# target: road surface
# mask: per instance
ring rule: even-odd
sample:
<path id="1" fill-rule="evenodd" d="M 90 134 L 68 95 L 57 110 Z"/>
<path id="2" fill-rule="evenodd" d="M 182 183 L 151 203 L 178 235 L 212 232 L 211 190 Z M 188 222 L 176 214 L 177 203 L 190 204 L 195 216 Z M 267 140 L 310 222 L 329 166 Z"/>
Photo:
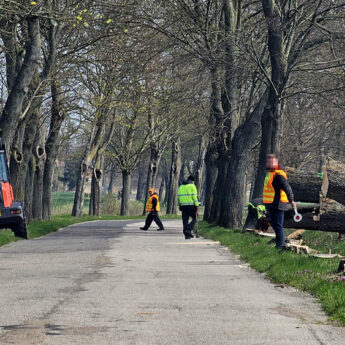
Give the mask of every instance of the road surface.
<path id="1" fill-rule="evenodd" d="M 318 305 L 312 297 L 291 289 L 276 287 L 259 274 L 253 271 L 217 243 L 203 239 L 185 240 L 181 234 L 180 221 L 165 221 L 166 231 L 158 232 L 154 230 L 146 232 L 138 230 L 140 223 L 132 221 L 97 221 L 72 226 L 63 230 L 38 239 L 13 243 L 0 248 L 0 344 L 28 345 L 32 344 L 57 345 L 168 345 L 272 345 L 339 345 L 345 343 L 345 328 L 331 326 Z"/>

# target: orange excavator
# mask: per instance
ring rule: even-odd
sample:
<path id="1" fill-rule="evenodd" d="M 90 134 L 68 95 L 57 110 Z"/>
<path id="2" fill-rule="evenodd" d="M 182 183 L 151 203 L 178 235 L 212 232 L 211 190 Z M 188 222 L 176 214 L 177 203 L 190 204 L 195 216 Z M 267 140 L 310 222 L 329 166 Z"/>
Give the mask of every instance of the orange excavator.
<path id="1" fill-rule="evenodd" d="M 11 229 L 14 233 L 15 236 L 27 239 L 28 238 L 28 234 L 24 211 L 24 203 L 14 201 L 13 189 L 12 189 L 5 148 L 3 145 L 0 149 L 0 229 L 5 229 L 3 228 Z"/>

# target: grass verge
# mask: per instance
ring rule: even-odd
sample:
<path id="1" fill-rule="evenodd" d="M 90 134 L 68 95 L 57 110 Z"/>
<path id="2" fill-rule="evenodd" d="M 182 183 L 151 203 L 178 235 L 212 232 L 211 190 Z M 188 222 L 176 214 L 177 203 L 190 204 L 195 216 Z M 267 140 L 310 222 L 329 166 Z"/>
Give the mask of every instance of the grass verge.
<path id="1" fill-rule="evenodd" d="M 273 244 L 269 244 L 269 239 L 258 237 L 249 233 L 244 233 L 238 230 L 231 230 L 213 226 L 205 223 L 200 223 L 200 234 L 206 238 L 218 241 L 223 245 L 227 247 L 235 254 L 239 254 L 242 260 L 249 263 L 251 267 L 260 272 L 265 273 L 270 280 L 276 283 L 289 285 L 311 294 L 315 296 L 321 304 L 325 312 L 329 315 L 331 320 L 338 320 L 342 326 L 345 326 L 345 280 L 341 280 L 341 276 L 337 275 L 337 269 L 340 261 L 336 259 L 320 259 L 301 254 L 299 255 L 289 252 L 281 252 L 277 251 Z"/>

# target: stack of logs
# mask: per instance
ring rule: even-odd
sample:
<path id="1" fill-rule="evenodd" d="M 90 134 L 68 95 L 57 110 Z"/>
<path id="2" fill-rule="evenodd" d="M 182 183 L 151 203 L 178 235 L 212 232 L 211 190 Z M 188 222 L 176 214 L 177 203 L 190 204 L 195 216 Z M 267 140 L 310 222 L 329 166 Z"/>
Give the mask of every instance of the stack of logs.
<path id="1" fill-rule="evenodd" d="M 345 164 L 339 162 L 329 158 L 324 167 L 322 174 L 299 172 L 289 168 L 287 170 L 288 180 L 292 188 L 295 197 L 295 201 L 298 202 L 298 211 L 302 214 L 303 218 L 301 222 L 296 223 L 293 219 L 294 214 L 293 209 L 287 212 L 285 218 L 284 226 L 288 228 L 294 228 L 312 230 L 318 230 L 345 233 Z M 246 224 L 252 223 L 247 219 Z"/>

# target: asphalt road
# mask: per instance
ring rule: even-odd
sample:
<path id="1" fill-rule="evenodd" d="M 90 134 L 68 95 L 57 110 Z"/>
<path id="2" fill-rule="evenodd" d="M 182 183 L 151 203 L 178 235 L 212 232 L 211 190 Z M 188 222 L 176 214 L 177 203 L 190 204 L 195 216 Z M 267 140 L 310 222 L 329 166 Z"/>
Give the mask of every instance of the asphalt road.
<path id="1" fill-rule="evenodd" d="M 244 345 L 340 345 L 345 343 L 345 328 L 335 327 L 328 323 L 326 318 L 313 298 L 292 289 L 276 287 L 242 263 L 219 244 L 202 239 L 185 241 L 181 234 L 180 221 L 165 221 L 167 230 L 163 232 L 138 230 L 140 223 L 121 221 L 97 221 L 73 226 L 39 239 L 13 243 L 0 248 L 0 344 L 109 345 L 205 345 Z"/>

